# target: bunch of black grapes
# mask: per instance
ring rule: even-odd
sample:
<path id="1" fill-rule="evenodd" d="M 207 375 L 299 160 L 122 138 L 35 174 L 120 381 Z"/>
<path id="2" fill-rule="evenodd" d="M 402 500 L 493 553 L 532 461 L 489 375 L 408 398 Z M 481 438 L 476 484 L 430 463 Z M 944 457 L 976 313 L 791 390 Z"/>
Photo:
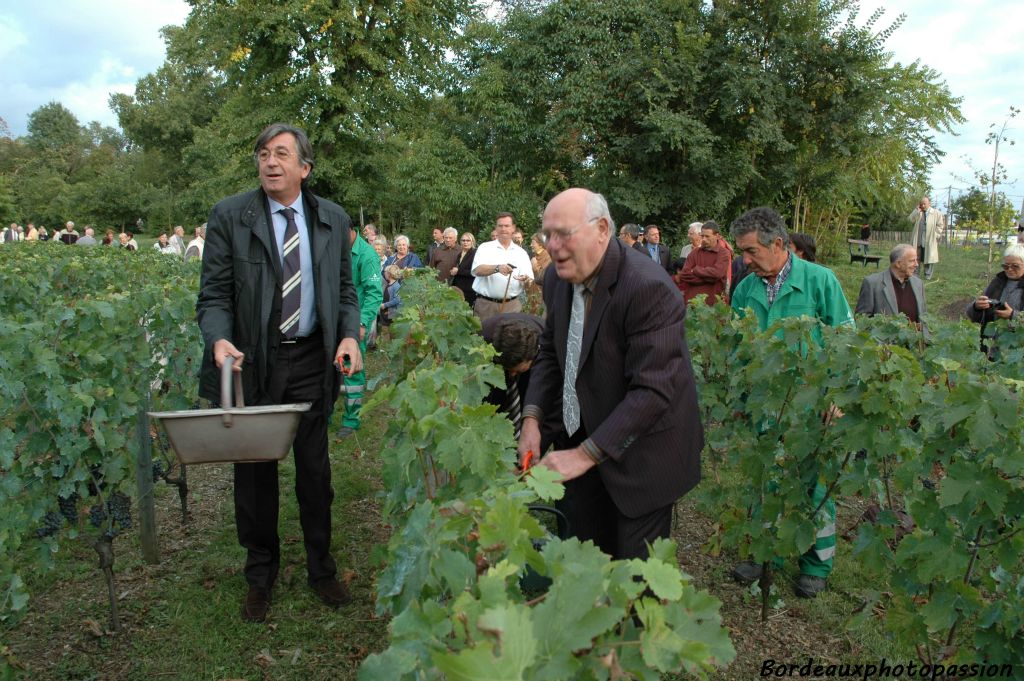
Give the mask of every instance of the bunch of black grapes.
<path id="1" fill-rule="evenodd" d="M 42 526 L 36 529 L 34 533 L 36 537 L 41 538 L 53 536 L 57 534 L 63 526 L 65 520 L 70 524 L 75 525 L 78 521 L 78 511 L 77 506 L 79 499 L 77 492 L 67 497 L 58 497 L 58 504 L 59 512 L 53 511 L 47 512 L 44 516 Z"/>

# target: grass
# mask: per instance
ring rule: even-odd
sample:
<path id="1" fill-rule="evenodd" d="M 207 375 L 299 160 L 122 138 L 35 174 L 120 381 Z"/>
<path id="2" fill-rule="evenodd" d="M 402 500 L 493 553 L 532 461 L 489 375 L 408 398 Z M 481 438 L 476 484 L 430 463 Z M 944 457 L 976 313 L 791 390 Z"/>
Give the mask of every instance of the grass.
<path id="1" fill-rule="evenodd" d="M 288 458 L 280 467 L 282 565 L 266 625 L 243 623 L 239 610 L 246 588 L 242 572 L 244 553 L 236 542 L 231 497 L 231 468 L 226 465 L 193 466 L 189 471 L 192 523 L 182 528 L 176 489 L 162 484 L 156 489 L 161 558 L 159 565 L 144 565 L 136 534 L 130 532 L 115 540 L 115 567 L 122 633 L 109 631 L 106 591 L 93 550 L 82 541 L 65 541 L 57 558 L 56 570 L 28 578 L 32 597 L 28 613 L 18 625 L 4 632 L 4 639 L 30 679 L 250 679 L 300 680 L 353 679 L 364 656 L 385 646 L 387 621 L 374 617 L 374 578 L 370 554 L 376 544 L 387 540 L 376 497 L 379 486 L 378 455 L 385 418 L 366 418 L 357 438 L 331 442 L 334 501 L 333 549 L 343 579 L 350 582 L 354 603 L 336 612 L 323 607 L 306 584 L 305 557 L 294 492 L 294 466 Z M 333 420 L 331 433 L 340 429 L 340 411 Z M 371 374 L 382 359 L 370 355 Z"/>

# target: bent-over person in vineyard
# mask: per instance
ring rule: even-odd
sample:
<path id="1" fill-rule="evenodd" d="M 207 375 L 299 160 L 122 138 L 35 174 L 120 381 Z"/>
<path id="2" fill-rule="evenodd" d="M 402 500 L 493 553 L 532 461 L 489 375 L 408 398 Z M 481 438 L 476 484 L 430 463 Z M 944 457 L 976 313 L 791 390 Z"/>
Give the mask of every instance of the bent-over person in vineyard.
<path id="1" fill-rule="evenodd" d="M 567 487 L 558 507 L 566 514 L 571 533 L 582 541 L 591 540 L 614 559 L 647 558 L 649 543 L 670 534 L 673 503 L 698 483 L 704 440 L 691 361 L 685 337 L 684 310 L 677 288 L 659 262 L 615 238 L 615 226 L 603 196 L 579 187 L 553 197 L 543 213 L 542 228 L 552 264 L 546 271 L 543 292 L 547 317 L 525 400 L 519 449 L 521 463 L 530 451 L 542 455 L 542 424 L 553 415 L 558 422 L 551 450 L 539 462 L 560 474 Z"/>
<path id="2" fill-rule="evenodd" d="M 312 148 L 303 130 L 280 122 L 266 127 L 255 142 L 254 157 L 261 187 L 220 201 L 209 215 L 196 315 L 206 344 L 200 379 L 200 396 L 219 401 L 220 367 L 227 357 L 234 357 L 234 371 L 241 371 L 245 402 L 248 406 L 311 402 L 311 410 L 302 414 L 293 443 L 296 492 L 305 548 L 308 582 L 319 599 L 334 609 L 351 601 L 348 590 L 337 578 L 337 567 L 331 552 L 331 506 L 333 494 L 328 448 L 327 426 L 342 381 L 338 366 L 357 373 L 363 368 L 359 339 L 360 312 L 350 266 L 350 218 L 340 206 L 314 195 L 306 185 L 313 167 Z M 280 564 L 278 468 L 276 462 L 234 464 L 234 499 L 238 541 L 246 550 L 244 573 L 248 588 L 241 613 L 245 621 L 264 621 Z"/>
<path id="3" fill-rule="evenodd" d="M 749 210 L 732 223 L 731 230 L 736 246 L 751 274 L 737 285 L 731 303 L 736 313 L 742 315 L 749 309 L 756 315 L 759 328 L 763 331 L 777 320 L 786 317 L 813 316 L 829 326 L 854 325 L 854 320 L 839 282 L 831 270 L 799 258 L 789 250 L 790 238 L 781 216 L 771 208 L 761 207 Z M 834 500 L 829 497 L 815 519 L 817 531 L 815 542 L 799 559 L 800 574 L 796 587 L 796 596 L 812 598 L 827 587 L 827 579 L 833 568 L 836 545 L 836 513 Z M 744 561 L 734 568 L 732 577 L 742 584 L 750 584 L 761 577 L 762 565 Z M 819 481 L 808 492 L 812 505 L 818 506 L 825 497 L 826 489 Z"/>

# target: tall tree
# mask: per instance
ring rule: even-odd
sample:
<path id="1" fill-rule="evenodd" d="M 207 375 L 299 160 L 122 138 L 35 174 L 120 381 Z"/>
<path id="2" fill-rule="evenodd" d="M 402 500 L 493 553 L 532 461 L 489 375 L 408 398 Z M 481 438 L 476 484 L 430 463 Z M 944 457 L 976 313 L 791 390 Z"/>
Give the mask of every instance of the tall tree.
<path id="1" fill-rule="evenodd" d="M 277 3 L 239 3 L 220 0 L 191 0 L 192 10 L 182 29 L 165 32 L 170 60 L 142 94 L 147 98 L 120 102 L 129 136 L 151 148 L 161 137 L 180 143 L 181 158 L 194 174 L 192 186 L 203 202 L 252 184 L 251 141 L 263 126 L 278 119 L 302 124 L 315 142 L 319 156 L 310 182 L 316 190 L 343 201 L 350 192 L 364 200 L 378 170 L 368 163 L 382 139 L 395 112 L 440 86 L 444 74 L 446 53 L 475 9 L 472 0 L 430 0 L 414 3 L 391 0 L 360 2 L 353 0 L 288 0 Z M 204 120 L 186 119 L 186 130 L 174 131 L 173 114 L 179 103 L 204 99 L 209 92 L 216 91 L 216 106 L 201 109 Z"/>

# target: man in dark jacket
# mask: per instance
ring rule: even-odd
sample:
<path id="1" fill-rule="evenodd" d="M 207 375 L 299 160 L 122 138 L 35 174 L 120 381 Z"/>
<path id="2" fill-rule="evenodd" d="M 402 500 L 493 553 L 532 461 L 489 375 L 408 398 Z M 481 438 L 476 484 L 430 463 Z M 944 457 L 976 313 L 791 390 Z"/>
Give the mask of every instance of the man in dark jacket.
<path id="1" fill-rule="evenodd" d="M 200 395 L 215 401 L 219 399 L 219 368 L 228 356 L 235 358 L 234 369 L 241 372 L 245 404 L 256 405 L 309 402 L 312 408 L 302 415 L 293 444 L 296 469 L 296 489 L 306 552 L 309 584 L 324 603 L 336 608 L 351 600 L 346 588 L 338 581 L 336 564 L 330 552 L 332 487 L 326 427 L 341 384 L 337 365 L 357 373 L 363 367 L 358 342 L 360 315 L 351 273 L 349 231 L 352 223 L 342 207 L 309 193 L 304 184 L 313 167 L 312 148 L 303 130 L 278 122 L 266 128 L 256 141 L 254 152 L 261 188 L 220 201 L 210 213 L 196 314 L 206 345 L 200 380 Z M 236 526 L 240 544 L 247 550 L 245 575 L 249 588 L 241 613 L 246 621 L 264 621 L 280 561 L 278 526 L 278 475 L 276 462 L 236 464 L 234 468 Z"/>
<path id="2" fill-rule="evenodd" d="M 683 325 L 685 312 L 677 288 L 659 263 L 614 239 L 614 225 L 603 196 L 578 187 L 559 194 L 545 208 L 542 224 L 553 266 L 547 270 L 543 291 L 548 314 L 525 401 L 519 451 L 521 459 L 528 451 L 541 452 L 541 425 L 550 414 L 561 419 L 552 452 L 545 454 L 540 463 L 560 473 L 566 483 L 565 496 L 557 505 L 567 515 L 571 531 L 582 541 L 590 540 L 615 559 L 647 558 L 647 544 L 669 535 L 673 503 L 700 480 L 700 453 L 704 443 L 694 378 Z"/>

